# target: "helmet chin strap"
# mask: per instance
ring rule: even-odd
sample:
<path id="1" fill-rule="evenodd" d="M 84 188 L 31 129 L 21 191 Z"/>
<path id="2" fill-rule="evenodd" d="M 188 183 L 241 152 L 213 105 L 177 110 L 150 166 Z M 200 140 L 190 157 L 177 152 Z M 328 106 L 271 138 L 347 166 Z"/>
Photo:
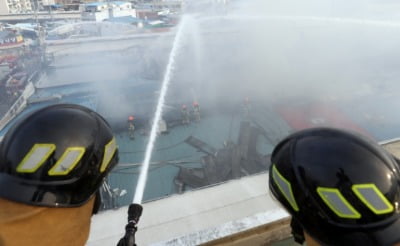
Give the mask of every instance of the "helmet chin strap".
<path id="1" fill-rule="evenodd" d="M 97 214 L 100 208 L 101 204 L 101 197 L 99 189 L 95 194 L 94 207 L 93 205 L 92 215 Z"/>
<path id="2" fill-rule="evenodd" d="M 292 234 L 294 238 L 295 242 L 296 242 L 302 245 L 304 243 L 305 239 L 304 231 L 300 223 L 296 219 L 292 217 L 290 227 L 291 225 L 292 233 Z"/>

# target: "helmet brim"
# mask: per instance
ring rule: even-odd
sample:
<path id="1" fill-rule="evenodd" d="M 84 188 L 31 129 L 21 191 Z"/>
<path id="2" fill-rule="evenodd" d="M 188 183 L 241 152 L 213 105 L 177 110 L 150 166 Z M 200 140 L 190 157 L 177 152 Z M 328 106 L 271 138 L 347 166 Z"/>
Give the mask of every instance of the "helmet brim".
<path id="1" fill-rule="evenodd" d="M 95 193 L 97 189 L 90 191 L 86 191 L 85 194 L 80 194 L 75 192 L 71 192 L 76 185 L 72 179 L 71 182 L 67 182 L 63 181 L 58 184 L 53 182 L 50 184 L 45 184 L 38 182 L 29 182 L 9 175 L 4 173 L 0 173 L 0 187 L 4 187 L 0 191 L 0 197 L 5 199 L 30 205 L 52 207 L 77 207 L 86 203 Z"/>

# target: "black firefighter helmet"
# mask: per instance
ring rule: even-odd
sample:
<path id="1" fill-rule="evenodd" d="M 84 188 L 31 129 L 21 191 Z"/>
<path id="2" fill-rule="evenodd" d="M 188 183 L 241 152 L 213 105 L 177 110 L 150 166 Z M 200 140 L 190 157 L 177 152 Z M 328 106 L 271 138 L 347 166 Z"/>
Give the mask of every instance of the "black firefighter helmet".
<path id="1" fill-rule="evenodd" d="M 109 125 L 99 114 L 83 106 L 68 104 L 57 104 L 40 109 L 24 117 L 15 123 L 12 128 L 8 131 L 0 145 L 0 198 L 32 205 L 55 207 L 73 207 L 82 205 L 90 199 L 98 190 L 102 183 L 104 178 L 118 162 L 118 154 L 116 142 Z"/>
<path id="2" fill-rule="evenodd" d="M 269 186 L 272 193 L 292 216 L 294 221 L 311 236 L 323 245 L 392 245 L 400 240 L 400 222 L 399 215 L 400 189 L 400 171 L 396 159 L 380 146 L 374 142 L 358 134 L 343 130 L 327 128 L 314 128 L 300 131 L 287 137 L 276 146 L 271 157 L 272 164 L 269 171 Z M 296 232 L 296 228 L 292 226 L 292 230 Z"/>

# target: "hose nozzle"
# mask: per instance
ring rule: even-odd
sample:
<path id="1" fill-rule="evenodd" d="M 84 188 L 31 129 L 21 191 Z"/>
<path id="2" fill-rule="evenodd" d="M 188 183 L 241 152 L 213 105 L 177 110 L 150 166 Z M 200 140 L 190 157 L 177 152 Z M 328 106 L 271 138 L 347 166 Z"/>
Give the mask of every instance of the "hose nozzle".
<path id="1" fill-rule="evenodd" d="M 133 222 L 136 224 L 138 223 L 140 218 L 142 214 L 143 208 L 140 204 L 138 204 L 134 203 L 130 205 L 128 209 L 128 223 L 132 221 Z"/>

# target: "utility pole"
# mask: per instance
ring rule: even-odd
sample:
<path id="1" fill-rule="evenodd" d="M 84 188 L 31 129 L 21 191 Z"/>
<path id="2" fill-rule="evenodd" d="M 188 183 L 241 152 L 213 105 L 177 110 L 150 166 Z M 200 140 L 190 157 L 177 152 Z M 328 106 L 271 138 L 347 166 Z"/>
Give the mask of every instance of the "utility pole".
<path id="1" fill-rule="evenodd" d="M 112 19 L 113 17 L 113 8 L 112 4 L 110 0 L 107 0 L 108 10 L 108 19 Z"/>
<path id="2" fill-rule="evenodd" d="M 34 16 L 35 22 L 37 26 L 38 31 L 39 30 L 39 26 L 38 15 L 38 7 L 39 3 L 38 5 L 38 0 L 34 0 Z"/>

